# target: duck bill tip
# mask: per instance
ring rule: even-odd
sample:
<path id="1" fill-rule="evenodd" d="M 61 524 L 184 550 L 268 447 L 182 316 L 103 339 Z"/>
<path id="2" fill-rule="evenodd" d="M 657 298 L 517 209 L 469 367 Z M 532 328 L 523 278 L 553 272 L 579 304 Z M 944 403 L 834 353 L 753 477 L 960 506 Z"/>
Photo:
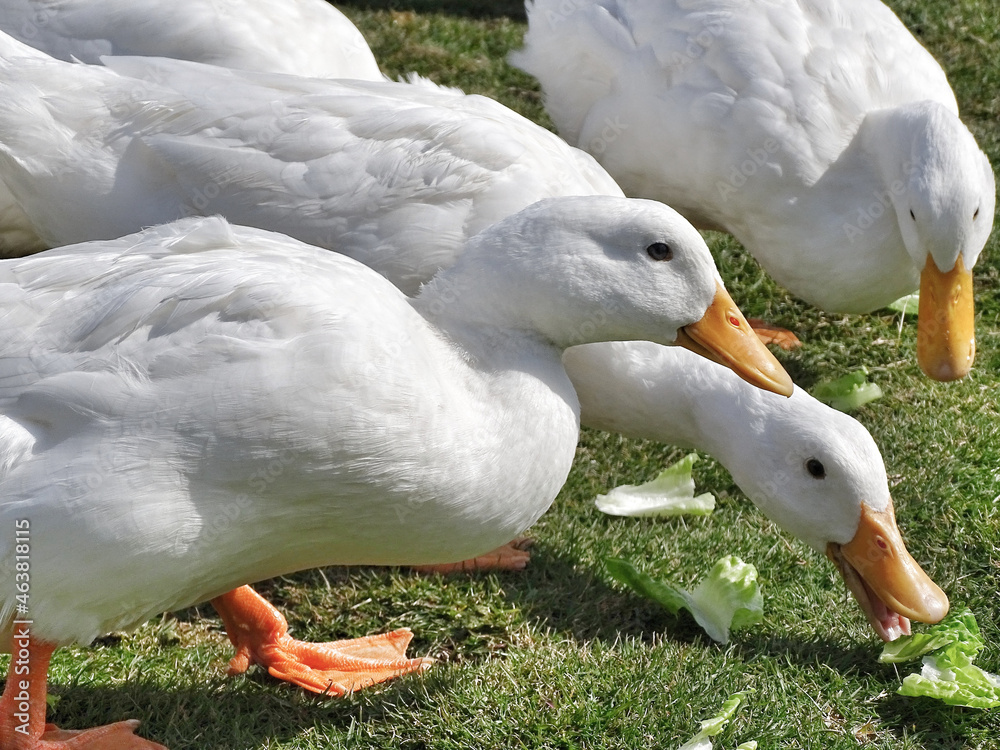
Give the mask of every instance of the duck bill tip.
<path id="1" fill-rule="evenodd" d="M 931 624 L 938 622 L 948 613 L 949 603 L 947 596 L 927 575 L 906 549 L 896 525 L 892 503 L 890 499 L 884 511 L 877 511 L 863 504 L 857 532 L 850 541 L 841 545 L 830 543 L 826 551 L 838 568 L 868 619 L 885 640 L 908 631 L 908 619 Z M 902 621 L 902 631 L 897 627 Z"/>
<path id="2" fill-rule="evenodd" d="M 728 367 L 747 382 L 759 388 L 787 397 L 792 395 L 794 387 L 791 379 L 780 363 L 760 340 L 724 287 L 719 282 L 712 302 L 701 319 L 680 329 L 675 343 L 713 361 Z"/>
<path id="3" fill-rule="evenodd" d="M 959 256 L 951 271 L 942 272 L 929 255 L 921 275 L 918 317 L 917 357 L 920 367 L 927 376 L 935 380 L 946 382 L 961 379 L 970 372 L 975 357 L 975 347 L 973 281 L 971 270 L 965 268 L 963 257 Z"/>

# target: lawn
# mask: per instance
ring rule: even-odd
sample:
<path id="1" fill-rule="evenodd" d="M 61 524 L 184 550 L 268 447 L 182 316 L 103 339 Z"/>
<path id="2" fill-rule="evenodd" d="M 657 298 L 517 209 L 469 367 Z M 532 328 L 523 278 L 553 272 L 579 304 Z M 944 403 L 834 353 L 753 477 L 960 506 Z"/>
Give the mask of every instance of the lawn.
<path id="1" fill-rule="evenodd" d="M 233 680 L 225 676 L 229 645 L 210 606 L 168 615 L 131 633 L 109 636 L 91 647 L 58 651 L 49 677 L 55 704 L 49 719 L 71 729 L 132 717 L 144 719 L 141 733 L 176 750 L 284 748 L 676 748 L 736 690 L 756 690 L 714 745 L 725 749 L 755 738 L 762 748 L 1000 748 L 1000 710 L 977 711 L 894 694 L 909 667 L 878 664 L 880 645 L 830 563 L 776 528 L 745 498 L 722 467 L 707 458 L 694 467 L 699 490 L 715 492 L 720 504 L 714 515 L 693 519 L 611 519 L 595 510 L 592 498 L 618 484 L 644 482 L 683 453 L 671 447 L 585 430 L 571 477 L 551 510 L 531 532 L 536 541 L 532 563 L 524 573 L 457 576 L 416 575 L 404 569 L 324 569 L 266 582 L 258 588 L 289 617 L 294 636 L 327 641 L 405 626 L 417 633 L 410 651 L 440 659 L 433 670 L 337 700 L 320 699 L 272 679 L 259 669 Z M 900 527 L 914 556 L 956 603 L 970 605 L 989 644 L 976 663 L 1000 674 L 1000 235 L 995 233 L 976 268 L 979 358 L 971 376 L 956 384 L 931 383 L 915 364 L 916 321 L 888 311 L 865 316 L 825 316 L 795 300 L 771 283 L 733 240 L 717 234 L 708 237 L 727 285 L 745 312 L 797 330 L 806 344 L 796 352 L 778 356 L 803 388 L 865 364 L 886 395 L 854 415 L 872 432 L 885 457 Z M 535 82 L 503 62 L 524 31 L 523 11 L 518 2 L 478 0 L 361 0 L 341 6 L 362 29 L 387 74 L 415 70 L 440 82 L 494 98 L 547 125 Z M 1000 41 L 995 0 L 892 0 L 888 3 L 946 67 L 967 122 L 995 165 L 1000 165 Z M 725 554 L 737 554 L 761 571 L 765 621 L 737 633 L 725 648 L 711 641 L 687 615 L 673 616 L 615 584 L 602 566 L 606 556 L 625 556 L 650 573 L 688 586 Z"/>

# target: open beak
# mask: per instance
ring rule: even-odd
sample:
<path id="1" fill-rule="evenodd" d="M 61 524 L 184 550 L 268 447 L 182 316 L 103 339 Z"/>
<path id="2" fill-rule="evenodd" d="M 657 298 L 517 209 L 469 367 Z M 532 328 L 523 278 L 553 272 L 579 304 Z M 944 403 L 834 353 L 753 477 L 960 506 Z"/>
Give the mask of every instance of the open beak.
<path id="1" fill-rule="evenodd" d="M 921 278 L 919 299 L 917 353 L 920 367 L 930 378 L 940 381 L 958 380 L 968 374 L 974 361 L 975 351 L 973 281 L 971 270 L 965 269 L 963 257 L 959 257 L 953 269 L 947 272 L 940 271 L 932 258 L 928 256 Z"/>
<path id="2" fill-rule="evenodd" d="M 781 365 L 760 340 L 723 286 L 717 282 L 716 294 L 701 320 L 681 328 L 674 343 L 718 363 L 730 368 L 746 381 L 760 388 L 788 397 L 793 394 L 793 383 Z"/>
<path id="3" fill-rule="evenodd" d="M 857 532 L 851 541 L 842 545 L 830 542 L 827 546 L 827 554 L 837 567 L 873 627 L 885 642 L 910 633 L 910 619 L 932 624 L 940 621 L 949 611 L 948 597 L 926 574 L 906 550 L 895 521 L 891 498 L 884 511 L 875 511 L 863 504 Z"/>

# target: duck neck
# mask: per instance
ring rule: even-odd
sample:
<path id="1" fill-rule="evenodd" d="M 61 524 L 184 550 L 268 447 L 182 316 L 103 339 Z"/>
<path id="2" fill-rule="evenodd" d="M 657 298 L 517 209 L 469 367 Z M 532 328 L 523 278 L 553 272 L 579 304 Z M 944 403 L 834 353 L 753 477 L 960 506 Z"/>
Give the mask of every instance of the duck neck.
<path id="1" fill-rule="evenodd" d="M 621 342 L 570 348 L 562 357 L 581 402 L 581 421 L 584 426 L 617 432 L 627 437 L 653 440 L 708 453 L 730 471 L 735 482 L 765 515 L 806 540 L 816 536 L 792 521 L 801 515 L 783 503 L 786 493 L 779 491 L 783 471 L 789 475 L 797 469 L 794 456 L 781 454 L 774 448 L 775 434 L 784 432 L 799 411 L 787 407 L 784 398 L 749 385 L 724 368 L 677 347 L 663 347 L 644 342 Z M 804 394 L 797 389 L 792 398 L 801 400 Z"/>
<path id="2" fill-rule="evenodd" d="M 656 440 L 706 452 L 728 466 L 736 464 L 756 441 L 761 426 L 755 416 L 754 401 L 768 395 L 739 379 L 724 367 L 710 362 L 678 347 L 666 347 L 646 342 L 616 342 L 574 347 L 564 352 L 563 361 L 580 398 L 582 423 L 589 427 L 614 431 L 632 438 Z M 739 404 L 740 419 L 734 418 L 733 404 Z"/>
<path id="3" fill-rule="evenodd" d="M 519 403 L 532 403 L 534 408 L 554 397 L 560 409 L 568 406 L 578 427 L 579 403 L 560 359 L 564 346 L 560 330 L 538 324 L 538 302 L 525 295 L 523 287 L 512 282 L 509 275 L 498 273 L 480 263 L 465 263 L 468 252 L 452 267 L 434 277 L 409 303 L 430 323 L 462 364 L 456 371 L 474 375 L 467 382 L 468 387 L 487 400 L 495 402 L 500 381 L 510 377 L 517 382 L 518 399 L 503 408 L 517 409 Z"/>
<path id="4" fill-rule="evenodd" d="M 752 211 L 748 224 L 731 230 L 754 251 L 767 272 L 806 301 L 830 312 L 866 313 L 916 289 L 926 257 L 917 261 L 907 246 L 900 228 L 902 219 L 909 219 L 908 197 L 916 172 L 927 164 L 926 152 L 941 135 L 933 133 L 947 117 L 928 118 L 923 110 L 932 108 L 957 121 L 942 105 L 925 102 L 872 112 L 865 116 L 850 142 L 813 182 L 804 189 L 781 190 L 780 183 L 766 200 L 770 209 Z M 781 166 L 788 172 L 796 169 L 793 158 Z M 808 253 L 808 263 L 800 262 L 802 252 Z"/>

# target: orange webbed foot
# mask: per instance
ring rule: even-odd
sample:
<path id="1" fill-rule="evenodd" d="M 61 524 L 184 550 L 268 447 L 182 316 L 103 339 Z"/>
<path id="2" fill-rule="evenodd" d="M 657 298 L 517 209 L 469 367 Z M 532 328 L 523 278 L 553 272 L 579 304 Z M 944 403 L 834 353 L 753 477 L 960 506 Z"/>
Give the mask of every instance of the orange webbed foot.
<path id="1" fill-rule="evenodd" d="M 268 671 L 274 677 L 291 682 L 311 691 L 323 694 L 342 695 L 411 672 L 423 671 L 434 662 L 428 658 L 409 659 L 405 655 L 407 646 L 412 638 L 412 632 L 405 628 L 386 633 L 350 640 L 316 644 L 299 641 L 289 638 L 274 649 L 269 656 Z"/>
<path id="2" fill-rule="evenodd" d="M 518 538 L 490 552 L 475 558 L 454 563 L 430 565 L 410 566 L 414 571 L 425 573 L 437 573 L 446 574 L 460 572 L 472 572 L 486 570 L 524 570 L 530 560 L 531 556 L 529 549 L 533 545 L 533 540 L 529 538 Z"/>
<path id="3" fill-rule="evenodd" d="M 34 745 L 26 746 L 31 750 L 168 750 L 164 746 L 137 736 L 133 733 L 139 725 L 138 721 L 130 720 L 85 730 L 62 730 L 52 724 L 46 724 L 44 732 Z"/>
<path id="4" fill-rule="evenodd" d="M 243 586 L 211 601 L 226 624 L 227 633 L 237 652 L 230 662 L 229 674 L 241 674 L 255 663 L 266 667 L 271 675 L 320 694 L 341 695 L 408 673 L 421 671 L 434 662 L 431 658 L 406 658 L 406 649 L 413 635 L 407 628 L 356 639 L 319 643 L 310 643 L 296 640 L 287 635 L 287 621 L 277 610 L 249 587 Z"/>
<path id="5" fill-rule="evenodd" d="M 133 734 L 140 722 L 131 720 L 83 730 L 62 730 L 53 724 L 45 723 L 48 667 L 56 644 L 31 638 L 29 623 L 20 622 L 12 637 L 12 653 L 17 654 L 18 664 L 22 669 L 16 672 L 12 661 L 3 693 L 0 697 L 0 750 L 168 750 L 164 746 L 141 738 Z"/>
<path id="6" fill-rule="evenodd" d="M 765 344 L 774 344 L 787 351 L 796 349 L 802 346 L 802 343 L 795 334 L 787 329 L 776 326 L 758 318 L 750 318 L 748 322 L 761 341 Z"/>

